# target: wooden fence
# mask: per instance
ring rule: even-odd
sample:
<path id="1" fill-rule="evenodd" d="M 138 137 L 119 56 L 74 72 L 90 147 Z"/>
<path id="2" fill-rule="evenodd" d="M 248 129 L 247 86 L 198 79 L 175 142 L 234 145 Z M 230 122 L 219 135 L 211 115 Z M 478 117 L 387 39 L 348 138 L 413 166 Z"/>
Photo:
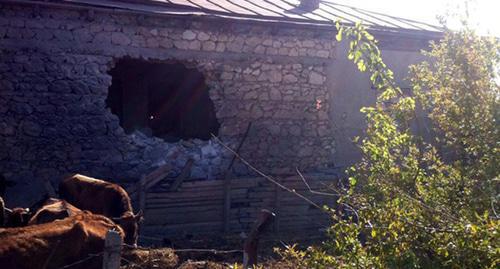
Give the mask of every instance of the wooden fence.
<path id="1" fill-rule="evenodd" d="M 141 230 L 143 235 L 158 235 L 174 237 L 189 234 L 212 234 L 225 233 L 236 234 L 248 231 L 261 209 L 268 209 L 277 214 L 273 226 L 274 232 L 278 234 L 292 232 L 296 235 L 309 231 L 316 231 L 327 227 L 329 223 L 329 216 L 319 209 L 296 195 L 280 188 L 263 177 L 256 178 L 240 178 L 228 180 L 187 180 L 181 183 L 174 191 L 171 187 L 172 182 L 161 182 L 143 193 L 143 206 L 145 217 L 145 222 Z M 288 188 L 293 189 L 319 205 L 335 206 L 336 197 L 315 194 L 310 192 L 307 186 L 299 176 L 293 176 L 279 179 L 279 182 Z M 312 190 L 327 190 L 325 186 L 332 185 L 335 181 L 334 176 L 322 175 L 304 175 Z M 224 214 L 225 208 L 229 210 L 228 214 Z M 225 185 L 229 183 L 229 188 Z"/>

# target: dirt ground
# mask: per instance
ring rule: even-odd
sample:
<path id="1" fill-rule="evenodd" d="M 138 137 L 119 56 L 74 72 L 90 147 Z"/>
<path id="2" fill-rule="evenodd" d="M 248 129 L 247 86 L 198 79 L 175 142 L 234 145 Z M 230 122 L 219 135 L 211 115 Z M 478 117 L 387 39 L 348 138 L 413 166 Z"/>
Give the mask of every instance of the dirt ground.
<path id="1" fill-rule="evenodd" d="M 197 237 L 186 240 L 169 240 L 168 244 L 172 247 L 164 247 L 164 243 L 155 245 L 151 244 L 147 247 L 140 247 L 136 249 L 124 249 L 122 256 L 122 265 L 121 269 L 223 269 L 236 268 L 241 269 L 243 256 L 242 245 L 243 240 L 241 238 L 203 237 L 204 238 Z M 279 256 L 272 250 L 277 247 L 283 247 L 288 244 L 298 243 L 299 245 L 306 246 L 319 242 L 321 238 L 313 238 L 309 237 L 308 240 L 292 239 L 285 241 L 281 239 L 271 238 L 268 237 L 260 240 L 259 245 L 259 255 L 257 268 L 288 269 L 293 269 L 297 268 L 280 261 Z"/>

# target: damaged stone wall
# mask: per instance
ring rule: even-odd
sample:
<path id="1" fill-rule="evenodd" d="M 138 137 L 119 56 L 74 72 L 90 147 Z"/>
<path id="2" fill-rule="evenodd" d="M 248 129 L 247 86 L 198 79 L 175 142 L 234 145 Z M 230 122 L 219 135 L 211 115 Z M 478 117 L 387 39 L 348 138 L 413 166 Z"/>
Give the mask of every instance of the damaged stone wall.
<path id="1" fill-rule="evenodd" d="M 170 163 L 175 167 L 172 176 L 176 175 L 189 158 L 195 159 L 191 177 L 212 179 L 222 175 L 229 162 L 231 155 L 214 141 L 191 140 L 171 143 L 136 132 L 127 136 L 120 125 L 118 118 L 106 106 L 105 102 L 111 81 L 109 72 L 119 58 L 126 57 L 159 61 L 177 61 L 189 67 L 195 67 L 204 75 L 220 126 L 219 133 L 220 139 L 233 148 L 239 143 L 249 122 L 253 123 L 250 133 L 241 150 L 241 155 L 262 171 L 277 174 L 290 173 L 297 167 L 310 170 L 331 165 L 331 156 L 335 148 L 328 114 L 329 106 L 325 72 L 333 57 L 334 47 L 332 32 L 264 24 L 232 23 L 125 13 L 113 13 L 106 11 L 90 11 L 84 8 L 62 8 L 0 3 L 0 156 L 0 172 L 18 183 L 8 194 L 21 193 L 15 197 L 8 195 L 7 200 L 26 203 L 36 200 L 42 193 L 42 179 L 51 180 L 54 184 L 66 173 L 77 172 L 117 181 L 134 180 L 161 164 Z M 238 162 L 235 166 L 236 175 L 248 175 L 252 173 L 243 165 Z"/>

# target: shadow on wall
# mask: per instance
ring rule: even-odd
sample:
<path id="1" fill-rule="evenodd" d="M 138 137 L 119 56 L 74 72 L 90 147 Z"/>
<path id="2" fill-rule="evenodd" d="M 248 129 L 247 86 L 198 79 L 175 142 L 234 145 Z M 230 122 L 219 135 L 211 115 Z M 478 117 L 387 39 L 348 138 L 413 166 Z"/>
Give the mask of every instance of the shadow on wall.
<path id="1" fill-rule="evenodd" d="M 220 125 L 217 121 L 213 102 L 209 99 L 208 88 L 202 73 L 193 68 L 188 68 L 179 62 L 158 62 L 125 58 L 119 60 L 111 71 L 112 81 L 106 102 L 111 111 L 119 117 L 121 125 L 127 134 L 139 130 L 147 135 L 161 138 L 168 142 L 177 142 L 182 139 L 184 140 L 196 138 L 204 140 L 210 139 L 210 133 L 217 134 Z"/>

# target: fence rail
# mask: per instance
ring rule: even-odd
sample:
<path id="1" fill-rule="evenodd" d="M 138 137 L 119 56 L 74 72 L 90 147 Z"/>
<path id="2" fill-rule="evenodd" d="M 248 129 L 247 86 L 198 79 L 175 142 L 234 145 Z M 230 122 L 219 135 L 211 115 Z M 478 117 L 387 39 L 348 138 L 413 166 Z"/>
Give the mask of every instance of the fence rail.
<path id="1" fill-rule="evenodd" d="M 144 206 L 145 222 L 142 228 L 143 234 L 147 235 L 162 234 L 168 236 L 182 235 L 188 233 L 210 234 L 223 232 L 236 233 L 248 231 L 261 209 L 265 208 L 277 213 L 274 223 L 274 232 L 300 232 L 301 230 L 323 228 L 318 223 L 327 222 L 328 216 L 296 195 L 297 192 L 319 205 L 335 206 L 335 198 L 311 192 L 309 188 L 317 190 L 324 190 L 326 185 L 335 183 L 335 178 L 330 175 L 306 175 L 308 186 L 299 175 L 279 179 L 280 184 L 295 190 L 296 194 L 281 190 L 278 186 L 261 177 L 232 179 L 228 190 L 227 185 L 228 179 L 214 180 L 185 181 L 174 191 L 170 191 L 168 182 L 161 182 L 156 186 L 149 189 L 145 194 Z M 229 199 L 229 208 L 228 217 L 224 214 L 227 201 Z"/>

